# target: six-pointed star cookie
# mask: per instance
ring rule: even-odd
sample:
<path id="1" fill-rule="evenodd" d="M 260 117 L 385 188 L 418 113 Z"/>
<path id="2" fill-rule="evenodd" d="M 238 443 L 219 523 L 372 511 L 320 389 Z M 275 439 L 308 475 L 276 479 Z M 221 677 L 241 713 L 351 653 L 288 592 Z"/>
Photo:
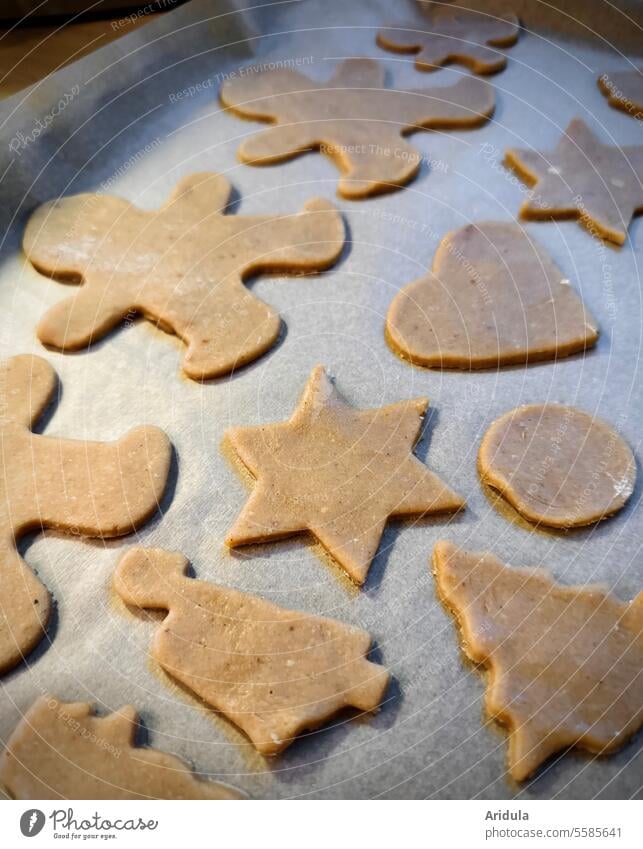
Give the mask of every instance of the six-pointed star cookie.
<path id="1" fill-rule="evenodd" d="M 630 221 L 634 214 L 643 210 L 643 145 L 616 147 L 602 144 L 581 119 L 573 119 L 554 151 L 543 152 L 523 149 L 511 149 L 506 152 L 506 162 L 528 182 L 535 185 L 531 196 L 521 207 L 521 215 L 526 218 L 538 219 L 575 217 L 580 219 L 591 232 L 620 245 L 624 243 Z"/>
<path id="2" fill-rule="evenodd" d="M 340 215 L 328 200 L 311 198 L 298 214 L 247 216 L 225 214 L 232 188 L 225 176 L 201 172 L 181 179 L 167 203 L 152 212 L 140 209 L 120 198 L 106 195 L 78 195 L 43 205 L 32 215 L 24 235 L 24 250 L 33 266 L 54 278 L 83 284 L 78 293 L 53 306 L 39 323 L 38 336 L 44 344 L 66 351 L 82 348 L 103 336 L 131 313 L 139 313 L 181 338 L 189 346 L 182 365 L 185 374 L 196 381 L 221 375 L 254 360 L 277 340 L 281 324 L 279 315 L 244 287 L 246 277 L 261 272 L 311 272 L 325 269 L 336 261 L 344 245 L 344 226 Z"/>
<path id="3" fill-rule="evenodd" d="M 343 61 L 328 83 L 318 83 L 292 70 L 281 70 L 231 79 L 223 85 L 220 96 L 223 103 L 240 116 L 273 122 L 274 126 L 247 139 L 238 150 L 241 161 L 254 165 L 272 164 L 311 150 L 321 150 L 334 160 L 343 173 L 337 191 L 346 198 L 358 199 L 400 187 L 408 183 L 418 170 L 422 156 L 401 137 L 419 129 L 447 129 L 476 127 L 484 123 L 493 112 L 495 99 L 492 86 L 482 80 L 466 75 L 453 86 L 413 90 L 389 89 L 384 88 L 384 69 L 374 60 L 362 58 Z"/>
<path id="4" fill-rule="evenodd" d="M 389 517 L 457 511 L 465 502 L 412 454 L 428 404 L 427 398 L 418 398 L 371 410 L 361 410 L 351 407 L 338 393 L 322 367 L 318 365 L 313 371 L 297 408 L 289 421 L 270 425 L 232 428 L 227 434 L 234 449 L 257 481 L 253 492 L 226 539 L 229 546 L 273 540 L 309 530 L 358 585 L 364 582 Z"/>

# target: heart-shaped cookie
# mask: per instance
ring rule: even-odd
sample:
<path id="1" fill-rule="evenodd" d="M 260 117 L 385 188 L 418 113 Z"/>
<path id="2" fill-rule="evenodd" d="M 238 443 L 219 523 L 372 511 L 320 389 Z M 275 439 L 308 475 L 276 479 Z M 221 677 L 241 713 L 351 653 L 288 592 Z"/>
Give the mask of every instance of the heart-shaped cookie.
<path id="1" fill-rule="evenodd" d="M 432 272 L 403 288 L 394 299 L 387 314 L 386 335 L 393 349 L 404 358 L 427 367 L 469 369 L 494 367 L 566 356 L 595 345 L 598 333 L 595 321 L 548 254 L 518 225 L 498 221 L 468 225 L 447 235 L 436 252 Z"/>

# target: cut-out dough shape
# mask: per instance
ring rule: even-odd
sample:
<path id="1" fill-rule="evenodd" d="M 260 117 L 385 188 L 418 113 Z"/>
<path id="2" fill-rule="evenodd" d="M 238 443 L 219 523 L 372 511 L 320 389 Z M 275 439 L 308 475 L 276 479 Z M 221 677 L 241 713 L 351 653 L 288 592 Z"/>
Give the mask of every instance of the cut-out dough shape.
<path id="1" fill-rule="evenodd" d="M 521 406 L 503 415 L 488 428 L 482 440 L 478 456 L 478 469 L 483 482 L 498 490 L 519 513 L 532 522 L 559 528 L 587 525 L 609 516 L 621 509 L 633 493 L 636 476 L 636 463 L 629 446 L 608 424 L 576 408 L 549 404 Z"/>
<path id="2" fill-rule="evenodd" d="M 495 99 L 492 86 L 481 80 L 467 76 L 452 86 L 408 91 L 384 88 L 384 69 L 373 59 L 351 59 L 343 61 L 328 83 L 318 83 L 293 70 L 281 70 L 231 79 L 221 89 L 221 101 L 240 116 L 272 122 L 274 126 L 247 139 L 238 150 L 241 161 L 255 165 L 272 164 L 311 150 L 321 150 L 332 158 L 343 173 L 338 186 L 339 195 L 351 199 L 359 199 L 402 186 L 409 182 L 419 169 L 422 156 L 401 137 L 418 129 L 450 129 L 476 127 L 484 123 L 493 113 Z"/>
<path id="3" fill-rule="evenodd" d="M 227 434 L 231 444 L 256 481 L 253 492 L 226 539 L 228 546 L 270 541 L 305 531 L 311 532 L 357 584 L 364 582 L 389 517 L 454 512 L 464 506 L 464 501 L 412 454 L 413 447 L 420 434 L 422 419 L 428 406 L 428 398 L 418 398 L 370 410 L 355 409 L 345 401 L 328 378 L 323 367 L 318 366 L 313 371 L 298 406 L 289 421 L 266 425 L 232 428 Z"/>
<path id="4" fill-rule="evenodd" d="M 376 710 L 382 699 L 390 677 L 385 669 L 365 659 L 372 643 L 368 633 L 333 620 L 284 609 L 255 596 L 186 577 L 187 560 L 181 553 L 139 548 L 128 551 L 115 572 L 115 590 L 127 604 L 145 608 L 161 608 L 169 611 L 153 642 L 151 654 L 163 669 L 240 727 L 262 755 L 274 755 L 284 750 L 300 732 L 318 727 L 347 706 L 368 712 Z"/>
<path id="5" fill-rule="evenodd" d="M 613 752 L 635 733 L 643 721 L 643 591 L 630 603 L 623 603 L 598 586 L 574 587 L 559 585 L 545 570 L 507 567 L 491 554 L 467 552 L 446 541 L 439 541 L 433 552 L 433 566 L 440 596 L 459 622 L 463 649 L 472 661 L 489 667 L 485 706 L 489 715 L 507 726 L 509 733 L 508 766 L 512 778 L 523 781 L 551 756 L 573 745 L 599 755 Z"/>
<path id="6" fill-rule="evenodd" d="M 643 119 L 643 69 L 631 71 L 611 72 L 602 74 L 598 79 L 599 88 L 607 98 L 610 105 L 631 115 L 639 120 Z"/>
<path id="7" fill-rule="evenodd" d="M 547 253 L 529 238 L 521 226 L 498 222 L 488 222 L 464 227 L 447 235 L 436 252 L 431 273 L 404 287 L 393 300 L 387 315 L 386 334 L 391 345 L 398 354 L 416 364 L 430 367 L 467 369 L 492 367 L 562 357 L 591 347 L 597 340 L 596 323 Z"/>
<path id="8" fill-rule="evenodd" d="M 186 376 L 198 380 L 222 375 L 259 357 L 274 344 L 280 330 L 280 316 L 251 293 L 243 283 L 248 276 L 258 273 L 317 272 L 335 263 L 344 245 L 344 226 L 340 215 L 330 202 L 320 198 L 309 199 L 301 213 L 263 216 L 225 215 L 231 192 L 230 182 L 218 174 L 200 173 L 182 179 L 166 204 L 157 210 L 145 211 L 120 198 L 106 195 L 79 195 L 44 204 L 31 217 L 24 236 L 24 251 L 36 269 L 57 279 L 83 283 L 78 293 L 48 310 L 38 326 L 38 337 L 44 344 L 65 351 L 84 348 L 120 323 L 128 315 L 140 313 L 163 329 L 180 337 L 188 347 L 182 366 Z"/>
<path id="9" fill-rule="evenodd" d="M 199 779 L 184 762 L 177 757 L 154 749 L 134 745 L 139 716 L 134 707 L 128 705 L 105 717 L 95 716 L 89 703 L 64 703 L 51 696 L 44 696 L 37 700 L 11 735 L 6 748 L 0 757 L 0 779 L 15 799 L 71 799 L 81 800 L 104 799 L 238 799 L 244 796 L 234 789 L 212 781 Z"/>
<path id="10" fill-rule="evenodd" d="M 511 149 L 506 152 L 506 162 L 527 182 L 533 185 L 531 196 L 523 204 L 520 211 L 524 218 L 539 220 L 554 218 L 578 218 L 590 232 L 620 245 L 625 241 L 629 224 L 634 214 L 643 210 L 643 145 L 617 147 L 602 144 L 581 119 L 573 119 L 554 150 L 545 152 L 528 149 Z"/>
<path id="11" fill-rule="evenodd" d="M 40 357 L 20 355 L 0 363 L 0 451 L 3 471 L 0 479 L 0 673 L 14 667 L 42 638 L 51 610 L 50 594 L 16 551 L 16 540 L 31 530 L 49 528 L 94 537 L 115 537 L 133 531 L 156 511 L 167 481 L 172 447 L 163 431 L 150 426 L 136 428 L 116 442 L 106 443 L 62 439 L 34 434 L 30 430 L 44 411 L 57 388 L 54 369 Z"/>
<path id="12" fill-rule="evenodd" d="M 509 12 L 498 17 L 457 8 L 456 10 L 439 10 L 432 15 L 429 23 L 393 26 L 379 31 L 377 38 L 378 44 L 385 49 L 399 53 L 416 54 L 415 67 L 422 71 L 432 71 L 448 63 L 459 63 L 477 74 L 491 74 L 503 70 L 507 63 L 506 57 L 493 47 L 510 47 L 518 41 L 520 25 L 518 18 Z"/>

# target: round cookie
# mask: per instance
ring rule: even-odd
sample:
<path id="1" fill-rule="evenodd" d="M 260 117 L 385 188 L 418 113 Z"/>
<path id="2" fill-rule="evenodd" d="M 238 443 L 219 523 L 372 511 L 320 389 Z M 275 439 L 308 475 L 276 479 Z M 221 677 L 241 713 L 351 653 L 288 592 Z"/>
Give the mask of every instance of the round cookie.
<path id="1" fill-rule="evenodd" d="M 497 489 L 518 512 L 530 521 L 558 528 L 566 528 L 590 524 L 613 514 L 623 507 L 634 490 L 636 471 L 634 456 L 625 441 L 605 422 L 575 408 L 550 404 L 521 406 L 503 415 L 490 426 L 483 437 L 478 454 L 478 468 L 482 481 Z"/>

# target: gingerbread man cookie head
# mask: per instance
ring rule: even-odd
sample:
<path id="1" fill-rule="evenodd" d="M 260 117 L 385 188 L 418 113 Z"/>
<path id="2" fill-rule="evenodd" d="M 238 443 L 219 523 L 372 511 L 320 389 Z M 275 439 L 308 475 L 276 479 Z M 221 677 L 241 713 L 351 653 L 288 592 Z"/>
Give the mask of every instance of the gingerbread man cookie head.
<path id="1" fill-rule="evenodd" d="M 403 136 L 420 129 L 453 129 L 479 126 L 489 118 L 494 108 L 493 88 L 481 80 L 466 76 L 453 86 L 409 91 L 385 88 L 383 68 L 372 59 L 354 58 L 343 61 L 328 82 L 318 83 L 295 71 L 283 70 L 233 78 L 223 85 L 220 95 L 222 102 L 238 115 L 270 122 L 274 126 L 247 139 L 238 150 L 241 161 L 254 165 L 272 164 L 312 150 L 318 150 L 330 156 L 342 173 L 337 192 L 345 198 L 359 199 L 401 187 L 410 181 L 420 166 L 421 154 L 404 140 Z"/>
<path id="2" fill-rule="evenodd" d="M 29 530 L 48 528 L 95 537 L 114 537 L 133 531 L 158 509 L 169 471 L 171 447 L 166 435 L 156 427 L 138 427 L 114 443 L 105 443 L 60 439 L 33 434 L 30 430 L 46 407 L 56 388 L 55 372 L 42 358 L 25 355 L 15 357 L 0 364 L 0 573 L 0 672 L 8 670 L 22 659 L 41 639 L 50 614 L 51 602 L 49 593 L 16 551 L 16 541 Z"/>
<path id="3" fill-rule="evenodd" d="M 81 349 L 102 337 L 130 314 L 138 313 L 180 337 L 188 346 L 182 369 L 194 380 L 222 375 L 255 359 L 275 342 L 281 326 L 279 315 L 253 295 L 243 284 L 249 276 L 259 273 L 316 272 L 334 264 L 344 245 L 343 219 L 330 203 L 319 198 L 309 200 L 300 213 L 263 216 L 225 215 L 231 188 L 224 176 L 206 173 L 184 178 L 160 210 L 145 211 L 119 198 L 99 195 L 81 195 L 43 205 L 31 218 L 24 236 L 24 250 L 35 268 L 56 278 L 82 284 L 77 294 L 60 302 L 46 313 L 37 330 L 42 343 L 64 351 Z"/>
<path id="4" fill-rule="evenodd" d="M 447 63 L 459 63 L 477 74 L 490 74 L 503 70 L 507 63 L 506 57 L 495 48 L 512 46 L 518 41 L 520 22 L 512 12 L 503 10 L 496 14 L 457 8 L 442 8 L 432 13 L 428 22 L 418 25 L 391 26 L 378 32 L 377 41 L 380 46 L 393 52 L 415 54 L 415 67 L 422 71 L 432 71 Z"/>

